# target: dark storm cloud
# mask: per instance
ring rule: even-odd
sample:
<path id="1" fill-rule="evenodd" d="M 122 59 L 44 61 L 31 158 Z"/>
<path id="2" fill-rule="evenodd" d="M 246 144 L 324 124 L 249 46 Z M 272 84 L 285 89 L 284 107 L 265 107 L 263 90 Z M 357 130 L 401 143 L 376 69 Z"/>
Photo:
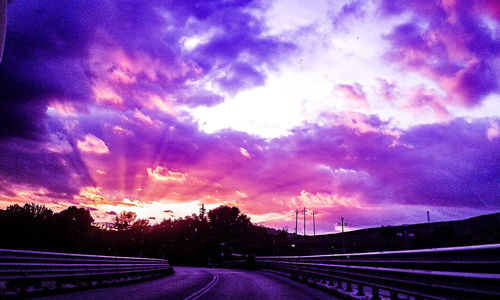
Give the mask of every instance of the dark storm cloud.
<path id="1" fill-rule="evenodd" d="M 78 152 L 74 151 L 75 146 L 75 142 L 69 133 L 56 121 L 51 121 L 48 125 L 48 130 L 52 133 L 36 141 L 20 138 L 14 138 L 0 141 L 0 165 L 1 177 L 9 182 L 21 185 L 26 185 L 32 188 L 43 187 L 49 191 L 43 195 L 51 198 L 64 199 L 72 199 L 73 194 L 78 194 L 80 186 L 93 185 L 93 181 L 89 175 L 87 169 Z"/>
<path id="2" fill-rule="evenodd" d="M 220 71 L 228 74 L 227 78 L 219 78 L 220 87 L 231 92 L 262 84 L 265 79 L 261 66 L 271 67 L 283 53 L 293 49 L 293 45 L 282 42 L 273 37 L 262 37 L 263 28 L 259 19 L 251 14 L 248 9 L 264 9 L 260 4 L 249 1 L 233 1 L 222 4 L 217 1 L 190 1 L 186 2 L 154 1 L 148 2 L 126 1 L 70 1 L 62 3 L 55 2 L 18 0 L 10 3 L 6 44 L 3 62 L 0 66 L 0 132 L 1 150 L 0 175 L 12 182 L 44 187 L 51 191 L 75 194 L 80 186 L 93 183 L 79 156 L 74 141 L 80 137 L 53 128 L 46 108 L 54 101 L 71 104 L 84 113 L 89 105 L 94 105 L 96 84 L 103 83 L 125 101 L 119 109 L 143 109 L 144 92 L 152 92 L 161 96 L 173 97 L 178 103 L 190 106 L 213 105 L 223 101 L 222 96 L 199 87 L 184 85 L 187 80 L 195 81 L 207 76 L 214 79 Z M 221 32 L 190 51 L 183 48 L 181 38 L 207 32 L 213 29 Z M 73 151 L 58 153 L 46 149 L 46 145 L 54 134 L 62 134 Z M 186 145 L 164 142 L 169 149 L 166 158 L 186 150 Z M 118 82 L 107 78 L 119 70 L 130 82 Z M 133 69 L 140 65 L 149 60 L 152 69 Z M 244 53 L 249 58 L 240 62 L 235 58 Z M 124 69 L 121 60 L 126 59 L 129 69 Z M 74 181 L 70 178 L 76 174 L 82 179 Z M 184 162 L 194 157 L 185 157 Z"/>
<path id="3" fill-rule="evenodd" d="M 44 133 L 45 108 L 49 100 L 87 102 L 92 100 L 92 85 L 99 76 L 89 63 L 91 46 L 118 47 L 131 57 L 141 53 L 161 62 L 173 69 L 180 69 L 187 60 L 192 59 L 203 68 L 198 75 L 188 72 L 175 78 L 155 83 L 170 94 L 184 91 L 183 82 L 194 76 L 211 76 L 211 72 L 221 71 L 228 74 L 229 79 L 220 79 L 221 87 L 234 91 L 264 83 L 265 75 L 258 67 L 265 65 L 270 66 L 285 52 L 294 46 L 272 37 L 262 37 L 263 28 L 258 19 L 244 9 L 250 8 L 260 8 L 258 3 L 233 1 L 222 4 L 215 1 L 191 1 L 181 4 L 164 1 L 155 1 L 144 3 L 133 1 L 111 1 L 103 2 L 73 1 L 62 3 L 20 0 L 10 4 L 7 36 L 4 61 L 0 67 L 1 106 L 0 111 L 2 122 L 0 132 L 3 136 L 15 136 L 35 138 L 38 133 Z M 212 29 L 221 31 L 206 43 L 198 46 L 190 53 L 182 49 L 181 37 L 197 34 L 202 34 Z M 202 91 L 200 96 L 180 97 L 183 102 L 193 100 L 193 105 L 212 105 L 223 100 L 216 95 L 211 96 Z M 248 58 L 238 62 L 237 57 L 244 53 Z M 145 84 L 146 80 L 140 76 L 138 84 Z"/>

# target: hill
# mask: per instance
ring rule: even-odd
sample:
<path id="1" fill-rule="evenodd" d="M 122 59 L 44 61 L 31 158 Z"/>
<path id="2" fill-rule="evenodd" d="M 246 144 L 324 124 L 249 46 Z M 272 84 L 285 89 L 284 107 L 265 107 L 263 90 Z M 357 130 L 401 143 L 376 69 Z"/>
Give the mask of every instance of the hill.
<path id="1" fill-rule="evenodd" d="M 409 249 L 415 249 L 471 245 L 495 243 L 500 243 L 500 212 L 456 221 L 439 222 L 392 226 L 387 226 L 357 230 L 344 233 L 345 252 L 349 253 L 373 251 L 383 251 Z M 291 235 L 291 245 L 281 249 L 274 249 L 275 253 L 279 252 L 285 254 L 316 254 L 343 253 L 342 232 L 328 235 L 306 236 L 299 236 Z"/>

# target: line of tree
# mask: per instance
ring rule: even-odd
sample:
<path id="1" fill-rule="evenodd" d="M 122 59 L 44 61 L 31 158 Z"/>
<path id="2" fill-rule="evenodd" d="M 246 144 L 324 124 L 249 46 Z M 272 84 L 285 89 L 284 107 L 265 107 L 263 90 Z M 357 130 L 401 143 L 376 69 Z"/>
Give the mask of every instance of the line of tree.
<path id="1" fill-rule="evenodd" d="M 198 214 L 175 219 L 166 219 L 158 224 L 150 224 L 147 219 L 139 219 L 134 212 L 123 212 L 115 217 L 112 228 L 104 228 L 96 225 L 88 209 L 73 206 L 56 213 L 40 204 L 30 203 L 23 206 L 16 204 L 9 206 L 4 210 L 0 210 L 0 248 L 125 256 L 136 256 L 165 258 L 174 264 L 205 265 L 211 262 L 215 263 L 228 258 L 233 254 L 276 255 L 296 255 L 342 253 L 343 237 L 339 234 L 332 234 L 306 237 L 289 234 L 283 230 L 277 230 L 252 224 L 249 218 L 236 207 L 220 206 L 207 212 L 202 205 Z M 419 224 L 364 229 L 345 233 L 345 247 L 347 252 L 358 252 L 456 246 L 500 242 L 500 213 L 456 221 Z"/>
<path id="2" fill-rule="evenodd" d="M 229 257 L 233 253 L 266 255 L 273 254 L 290 244 L 287 233 L 252 224 L 249 218 L 236 207 L 220 206 L 207 212 L 202 205 L 199 213 L 176 219 L 166 219 L 158 224 L 150 224 L 147 219 L 139 219 L 134 212 L 123 212 L 115 217 L 113 227 L 109 229 L 96 226 L 89 210 L 73 206 L 56 213 L 41 204 L 30 203 L 23 206 L 16 204 L 9 206 L 4 210 L 0 210 L 0 248 L 109 255 L 155 257 L 168 259 L 174 264 L 195 264 L 202 265 Z"/>

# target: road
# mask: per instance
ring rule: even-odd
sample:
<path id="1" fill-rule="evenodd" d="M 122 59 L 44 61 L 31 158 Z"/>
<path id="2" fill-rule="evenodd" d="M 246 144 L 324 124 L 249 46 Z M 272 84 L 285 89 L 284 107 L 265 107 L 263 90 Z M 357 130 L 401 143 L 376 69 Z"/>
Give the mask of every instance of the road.
<path id="1" fill-rule="evenodd" d="M 175 273 L 172 275 L 148 281 L 96 289 L 75 292 L 36 299 L 69 299 L 73 300 L 82 299 L 104 299 L 117 300 L 124 299 L 128 300 L 137 299 L 171 299 L 188 300 L 221 299 L 254 299 L 258 300 L 271 299 L 336 299 L 325 292 L 281 276 L 261 271 L 254 271 L 185 267 L 174 267 Z"/>

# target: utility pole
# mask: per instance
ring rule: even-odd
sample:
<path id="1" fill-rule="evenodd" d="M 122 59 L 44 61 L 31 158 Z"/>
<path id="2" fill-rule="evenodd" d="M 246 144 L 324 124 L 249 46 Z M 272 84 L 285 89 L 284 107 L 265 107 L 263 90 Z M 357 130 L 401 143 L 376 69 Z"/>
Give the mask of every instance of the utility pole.
<path id="1" fill-rule="evenodd" d="M 304 236 L 306 236 L 306 211 L 307 211 L 305 207 L 303 208 L 304 220 Z"/>
<path id="2" fill-rule="evenodd" d="M 430 218 L 429 211 L 427 211 L 427 221 L 430 222 Z"/>
<path id="3" fill-rule="evenodd" d="M 298 229 L 298 216 L 299 210 L 297 209 L 295 210 L 296 218 L 296 223 L 295 230 L 295 234 L 297 237 Z"/>
<path id="4" fill-rule="evenodd" d="M 315 214 L 318 212 L 314 210 L 312 211 L 313 221 L 313 236 L 315 236 Z"/>
<path id="5" fill-rule="evenodd" d="M 342 215 L 341 220 L 342 221 L 337 224 L 340 225 L 341 225 L 342 231 L 342 245 L 343 253 L 345 253 L 345 244 L 344 229 L 344 225 L 347 226 L 347 223 L 344 223 L 344 218 Z"/>

